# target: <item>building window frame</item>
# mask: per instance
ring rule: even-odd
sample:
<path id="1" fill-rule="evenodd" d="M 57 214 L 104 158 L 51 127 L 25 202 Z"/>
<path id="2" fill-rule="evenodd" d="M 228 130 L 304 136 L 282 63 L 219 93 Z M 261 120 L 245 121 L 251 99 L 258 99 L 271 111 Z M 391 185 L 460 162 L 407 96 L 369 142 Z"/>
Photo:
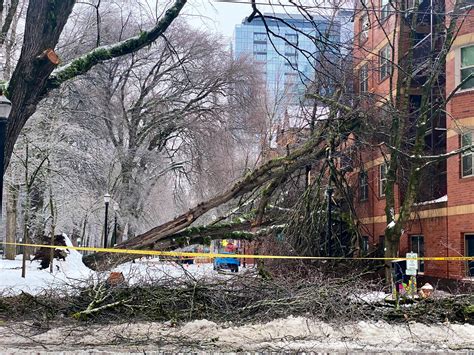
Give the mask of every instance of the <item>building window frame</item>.
<path id="1" fill-rule="evenodd" d="M 391 65 L 392 57 L 392 49 L 389 44 L 386 44 L 379 52 L 379 77 L 381 82 L 385 80 L 387 78 L 392 74 L 392 63 Z"/>
<path id="2" fill-rule="evenodd" d="M 263 32 L 254 32 L 253 35 L 253 39 L 254 43 L 257 42 L 267 42 L 267 33 Z"/>
<path id="3" fill-rule="evenodd" d="M 266 62 L 267 58 L 267 54 L 266 53 L 262 53 L 259 52 L 255 53 L 254 52 L 254 57 L 255 61 L 260 62 Z"/>
<path id="4" fill-rule="evenodd" d="M 365 43 L 368 39 L 370 26 L 370 22 L 369 17 L 367 12 L 365 12 L 360 16 L 359 21 L 359 44 L 361 44 Z"/>
<path id="5" fill-rule="evenodd" d="M 296 33 L 285 33 L 285 41 L 286 39 L 287 43 L 290 43 L 296 46 L 298 45 L 298 34 Z"/>
<path id="6" fill-rule="evenodd" d="M 474 160 L 474 150 L 468 150 L 461 153 L 460 156 L 460 177 L 463 178 L 470 177 L 474 176 L 474 166 L 473 168 Z M 473 144 L 473 132 L 469 131 L 461 134 L 460 137 L 460 144 L 461 148 L 468 146 Z"/>
<path id="7" fill-rule="evenodd" d="M 367 93 L 368 91 L 369 72 L 368 63 L 362 65 L 359 70 L 359 93 Z"/>
<path id="8" fill-rule="evenodd" d="M 391 7 L 390 0 L 380 0 L 380 20 L 383 21 L 384 21 L 391 15 L 390 8 Z"/>
<path id="9" fill-rule="evenodd" d="M 474 50 L 474 42 L 460 47 L 456 51 L 456 63 L 455 61 L 456 66 L 455 77 L 456 77 L 455 84 L 456 82 L 456 87 L 460 85 L 462 81 L 463 77 L 463 72 L 474 73 L 474 64 L 467 64 L 463 65 L 463 50 L 470 49 Z M 467 82 L 463 85 L 471 84 L 471 86 L 460 86 L 457 92 L 461 92 L 474 90 L 474 77 Z"/>
<path id="10" fill-rule="evenodd" d="M 424 257 L 425 255 L 425 246 L 424 235 L 410 235 L 410 244 L 411 252 L 417 253 L 419 258 L 420 257 Z M 424 260 L 418 260 L 418 273 L 420 274 L 424 274 L 425 270 L 425 264 Z"/>
<path id="11" fill-rule="evenodd" d="M 253 45 L 253 52 L 256 53 L 267 53 L 267 43 L 259 42 L 254 42 Z"/>
<path id="12" fill-rule="evenodd" d="M 466 257 L 469 256 L 474 256 L 474 253 L 471 254 L 469 246 L 470 248 L 470 243 L 474 243 L 474 233 L 464 233 L 464 254 Z M 469 278 L 474 278 L 474 261 L 466 261 L 466 271 L 465 275 Z M 472 241 L 468 243 L 468 239 L 472 239 Z"/>
<path id="13" fill-rule="evenodd" d="M 381 197 L 385 197 L 385 188 L 387 181 L 387 164 L 385 163 L 379 165 L 379 196 Z"/>

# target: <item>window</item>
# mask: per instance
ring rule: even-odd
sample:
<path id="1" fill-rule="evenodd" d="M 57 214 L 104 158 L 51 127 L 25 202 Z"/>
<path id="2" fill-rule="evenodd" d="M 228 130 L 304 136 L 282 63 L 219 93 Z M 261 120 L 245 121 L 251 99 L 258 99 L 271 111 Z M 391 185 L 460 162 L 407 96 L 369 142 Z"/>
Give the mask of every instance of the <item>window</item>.
<path id="1" fill-rule="evenodd" d="M 367 12 L 360 17 L 359 23 L 360 27 L 359 31 L 359 40 L 361 44 L 365 42 L 368 38 L 368 36 L 370 25 L 369 18 Z"/>
<path id="2" fill-rule="evenodd" d="M 254 43 L 254 52 L 266 53 L 267 49 L 267 44 L 265 43 Z"/>
<path id="3" fill-rule="evenodd" d="M 290 43 L 297 45 L 298 41 L 298 35 L 296 34 L 287 33 L 286 35 L 285 33 L 285 39 Z"/>
<path id="4" fill-rule="evenodd" d="M 388 77 L 391 73 L 392 65 L 391 67 L 392 54 L 391 47 L 388 44 L 379 51 L 379 57 L 380 75 L 380 79 L 381 81 Z"/>
<path id="5" fill-rule="evenodd" d="M 267 58 L 266 53 L 256 53 L 255 52 L 254 57 L 256 61 L 260 61 L 265 62 Z"/>
<path id="6" fill-rule="evenodd" d="M 369 250 L 369 237 L 367 236 L 362 236 L 361 241 L 361 251 L 363 255 L 367 255 Z"/>
<path id="7" fill-rule="evenodd" d="M 418 257 L 424 257 L 424 237 L 421 235 L 414 235 L 410 237 L 411 247 L 411 252 L 419 254 L 418 255 Z M 423 273 L 424 271 L 424 262 L 425 261 L 422 260 L 418 261 L 418 272 Z"/>
<path id="8" fill-rule="evenodd" d="M 284 78 L 285 84 L 290 83 L 288 84 L 293 84 L 297 82 L 298 78 L 297 74 L 295 73 L 284 73 Z"/>
<path id="9" fill-rule="evenodd" d="M 253 36 L 254 42 L 265 42 L 267 41 L 267 37 L 266 33 L 254 33 L 254 38 Z"/>
<path id="10" fill-rule="evenodd" d="M 360 93 L 364 93 L 368 91 L 368 64 L 366 64 L 362 66 L 359 71 L 359 91 Z"/>
<path id="11" fill-rule="evenodd" d="M 296 56 L 296 52 L 295 48 L 291 45 L 287 43 L 285 43 L 285 55 Z"/>
<path id="12" fill-rule="evenodd" d="M 474 234 L 468 234 L 466 235 L 465 236 L 465 256 L 469 257 L 473 257 L 474 255 Z M 474 261 L 470 259 L 467 263 L 467 276 L 472 277 L 474 277 Z"/>
<path id="13" fill-rule="evenodd" d="M 366 171 L 361 171 L 359 174 L 359 197 L 360 201 L 364 201 L 368 199 L 369 186 L 368 185 L 368 176 Z"/>
<path id="14" fill-rule="evenodd" d="M 461 61 L 460 76 L 461 82 L 466 79 L 472 74 L 472 77 L 468 79 L 465 83 L 462 84 L 460 88 L 461 90 L 470 89 L 474 89 L 474 45 L 470 46 L 461 48 Z"/>
<path id="15" fill-rule="evenodd" d="M 381 164 L 379 170 L 379 196 L 381 197 L 385 196 L 385 190 L 387 179 L 386 175 L 387 173 L 387 168 L 386 164 Z"/>
<path id="16" fill-rule="evenodd" d="M 461 154 L 461 177 L 465 177 L 474 175 L 473 174 L 473 151 L 471 150 L 467 150 Z M 461 135 L 461 146 L 462 148 L 470 146 L 472 146 L 472 132 L 470 132 Z"/>
<path id="17" fill-rule="evenodd" d="M 383 20 L 387 18 L 390 14 L 390 0 L 380 0 L 380 19 Z"/>

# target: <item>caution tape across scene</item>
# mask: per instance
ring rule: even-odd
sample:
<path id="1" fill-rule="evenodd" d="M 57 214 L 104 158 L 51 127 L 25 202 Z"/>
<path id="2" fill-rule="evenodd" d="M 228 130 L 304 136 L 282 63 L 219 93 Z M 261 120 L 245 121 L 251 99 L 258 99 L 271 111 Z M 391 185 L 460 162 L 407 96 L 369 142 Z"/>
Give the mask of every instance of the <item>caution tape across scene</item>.
<path id="1" fill-rule="evenodd" d="M 411 260 L 434 261 L 474 261 L 474 256 L 438 257 L 418 257 L 414 258 L 398 257 L 337 257 L 321 256 L 322 257 L 311 256 L 270 255 L 238 254 L 208 253 L 192 252 L 169 251 L 147 250 L 109 248 L 83 247 L 56 245 L 30 244 L 26 243 L 2 243 L 6 245 L 11 245 L 40 248 L 65 249 L 84 251 L 100 252 L 126 254 L 159 256 L 182 257 L 196 257 L 219 258 L 237 258 L 242 259 L 246 258 L 261 259 L 278 259 L 321 260 Z"/>

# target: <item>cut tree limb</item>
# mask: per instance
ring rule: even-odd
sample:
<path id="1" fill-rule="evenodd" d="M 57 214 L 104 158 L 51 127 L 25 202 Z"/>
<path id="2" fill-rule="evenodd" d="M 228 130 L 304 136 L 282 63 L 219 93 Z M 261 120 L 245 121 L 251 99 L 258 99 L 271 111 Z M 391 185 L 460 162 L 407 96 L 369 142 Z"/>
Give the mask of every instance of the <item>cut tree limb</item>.
<path id="1" fill-rule="evenodd" d="M 137 36 L 111 46 L 98 48 L 74 60 L 69 64 L 52 73 L 58 64 L 54 58 L 49 57 L 47 61 L 38 59 L 47 49 L 56 47 L 58 40 L 76 2 L 75 0 L 36 0 L 29 2 L 25 22 L 25 29 L 21 54 L 8 86 L 6 94 L 12 102 L 12 109 L 9 122 L 5 152 L 5 169 L 8 165 L 16 142 L 23 127 L 36 110 L 38 104 L 50 90 L 58 87 L 66 81 L 83 74 L 96 65 L 110 59 L 132 53 L 152 43 L 167 30 L 169 26 L 178 15 L 187 0 L 176 0 L 151 30 L 143 32 Z"/>

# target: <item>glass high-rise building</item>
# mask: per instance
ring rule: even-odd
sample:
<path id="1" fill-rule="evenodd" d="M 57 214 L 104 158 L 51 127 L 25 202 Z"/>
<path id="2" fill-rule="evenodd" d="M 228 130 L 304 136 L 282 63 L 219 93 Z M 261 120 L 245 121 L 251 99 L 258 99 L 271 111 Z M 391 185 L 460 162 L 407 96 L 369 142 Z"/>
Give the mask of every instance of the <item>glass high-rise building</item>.
<path id="1" fill-rule="evenodd" d="M 309 82 L 314 80 L 315 74 L 315 69 L 322 58 L 320 54 L 324 52 L 324 60 L 330 60 L 332 51 L 340 51 L 337 45 L 341 39 L 341 24 L 338 20 L 332 21 L 322 17 L 314 17 L 312 21 L 307 20 L 303 16 L 295 14 L 271 14 L 271 16 L 280 19 L 276 20 L 265 17 L 265 24 L 262 18 L 254 18 L 250 23 L 246 17 L 242 23 L 236 26 L 234 33 L 234 56 L 237 58 L 243 55 L 251 55 L 257 64 L 261 64 L 261 73 L 267 89 L 267 93 L 273 96 L 281 96 L 292 97 L 293 102 L 302 98 Z"/>

